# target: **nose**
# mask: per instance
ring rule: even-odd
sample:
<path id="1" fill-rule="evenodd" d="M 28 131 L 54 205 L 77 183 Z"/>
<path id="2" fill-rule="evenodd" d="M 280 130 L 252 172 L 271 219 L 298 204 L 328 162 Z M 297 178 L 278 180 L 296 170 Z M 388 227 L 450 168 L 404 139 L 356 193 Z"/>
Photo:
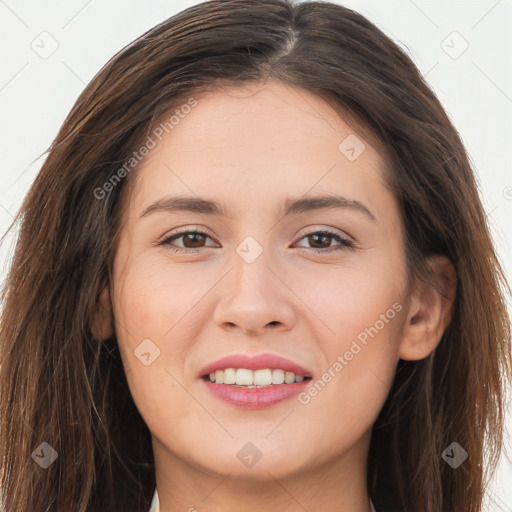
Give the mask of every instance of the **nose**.
<path id="1" fill-rule="evenodd" d="M 291 329 L 296 319 L 296 313 L 293 303 L 294 295 L 286 281 L 286 276 L 271 267 L 264 251 L 262 255 L 254 262 L 248 263 L 237 255 L 234 259 L 234 267 L 224 279 L 220 293 L 220 298 L 215 309 L 214 316 L 215 323 L 223 329 L 230 332 L 240 331 L 240 333 L 253 335 L 264 334 L 270 331 L 285 331 Z"/>

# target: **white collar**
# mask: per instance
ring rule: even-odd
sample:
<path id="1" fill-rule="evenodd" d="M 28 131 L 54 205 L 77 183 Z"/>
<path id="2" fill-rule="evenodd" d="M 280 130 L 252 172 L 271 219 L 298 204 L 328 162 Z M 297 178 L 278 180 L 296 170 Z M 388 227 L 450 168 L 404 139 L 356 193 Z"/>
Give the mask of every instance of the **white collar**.
<path id="1" fill-rule="evenodd" d="M 149 512 L 160 512 L 159 504 L 159 500 L 157 491 L 155 488 L 155 493 L 154 493 L 150 508 Z"/>

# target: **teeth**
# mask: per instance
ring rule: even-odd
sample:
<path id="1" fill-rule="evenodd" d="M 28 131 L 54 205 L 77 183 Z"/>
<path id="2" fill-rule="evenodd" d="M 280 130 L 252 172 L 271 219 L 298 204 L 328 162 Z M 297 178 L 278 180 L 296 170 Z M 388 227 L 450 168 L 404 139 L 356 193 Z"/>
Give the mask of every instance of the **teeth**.
<path id="1" fill-rule="evenodd" d="M 286 372 L 285 375 L 285 383 L 293 383 L 295 380 L 295 374 L 292 372 Z"/>
<path id="2" fill-rule="evenodd" d="M 242 385 L 246 386 L 249 385 L 253 385 L 253 373 L 251 370 L 245 369 L 237 369 L 236 372 L 236 385 Z M 220 382 L 217 379 L 216 380 L 216 382 Z"/>
<path id="3" fill-rule="evenodd" d="M 284 370 L 276 369 L 272 371 L 272 383 L 275 384 L 283 384 L 285 380 L 284 374 Z"/>
<path id="4" fill-rule="evenodd" d="M 235 384 L 236 382 L 236 373 L 234 369 L 233 368 L 229 368 L 224 370 L 224 377 L 223 382 L 226 384 Z"/>
<path id="5" fill-rule="evenodd" d="M 260 369 L 262 370 L 258 370 L 254 371 L 253 382 L 254 385 L 263 386 L 267 386 L 272 384 L 272 370 L 268 369 Z"/>
<path id="6" fill-rule="evenodd" d="M 264 387 L 272 385 L 277 385 L 285 383 L 288 384 L 296 382 L 303 382 L 304 376 L 296 375 L 292 372 L 286 372 L 281 369 L 265 369 L 253 370 L 241 368 L 228 368 L 223 370 L 218 370 L 209 374 L 209 378 L 210 382 L 220 384 L 228 384 L 249 387 Z"/>

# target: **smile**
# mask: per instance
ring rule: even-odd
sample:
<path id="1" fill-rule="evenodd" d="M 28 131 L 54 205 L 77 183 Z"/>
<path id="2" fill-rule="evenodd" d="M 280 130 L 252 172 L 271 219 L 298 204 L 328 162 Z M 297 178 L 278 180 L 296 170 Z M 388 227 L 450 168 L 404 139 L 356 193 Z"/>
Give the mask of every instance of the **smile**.
<path id="1" fill-rule="evenodd" d="M 204 376 L 211 383 L 237 386 L 251 388 L 257 388 L 273 386 L 284 384 L 289 384 L 298 383 L 311 378 L 310 376 L 296 375 L 294 372 L 286 371 L 282 369 L 273 369 L 269 368 L 263 369 L 253 370 L 245 368 L 228 368 L 216 371 Z"/>

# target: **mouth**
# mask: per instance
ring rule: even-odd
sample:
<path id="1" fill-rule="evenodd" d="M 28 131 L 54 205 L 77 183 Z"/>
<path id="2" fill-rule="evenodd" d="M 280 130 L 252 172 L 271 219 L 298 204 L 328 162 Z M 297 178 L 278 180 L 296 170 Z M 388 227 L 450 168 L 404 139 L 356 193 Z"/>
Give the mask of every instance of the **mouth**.
<path id="1" fill-rule="evenodd" d="M 244 354 L 236 353 L 221 358 L 202 368 L 198 376 L 212 383 L 247 387 L 251 386 L 262 387 L 275 385 L 290 384 L 311 379 L 312 373 L 299 364 L 289 359 L 273 354 L 266 353 L 250 356 Z"/>
<path id="2" fill-rule="evenodd" d="M 298 374 L 278 368 L 265 368 L 256 370 L 252 370 L 247 368 L 225 368 L 203 375 L 201 378 L 213 384 L 220 384 L 244 388 L 261 388 L 298 383 L 310 380 L 312 376 Z"/>
<path id="3" fill-rule="evenodd" d="M 249 356 L 241 354 L 232 354 L 218 360 L 203 368 L 198 375 L 203 382 L 206 389 L 212 396 L 234 407 L 245 409 L 264 409 L 275 405 L 290 398 L 304 390 L 312 378 L 312 373 L 300 365 L 288 359 L 272 354 L 262 354 L 255 356 Z"/>

